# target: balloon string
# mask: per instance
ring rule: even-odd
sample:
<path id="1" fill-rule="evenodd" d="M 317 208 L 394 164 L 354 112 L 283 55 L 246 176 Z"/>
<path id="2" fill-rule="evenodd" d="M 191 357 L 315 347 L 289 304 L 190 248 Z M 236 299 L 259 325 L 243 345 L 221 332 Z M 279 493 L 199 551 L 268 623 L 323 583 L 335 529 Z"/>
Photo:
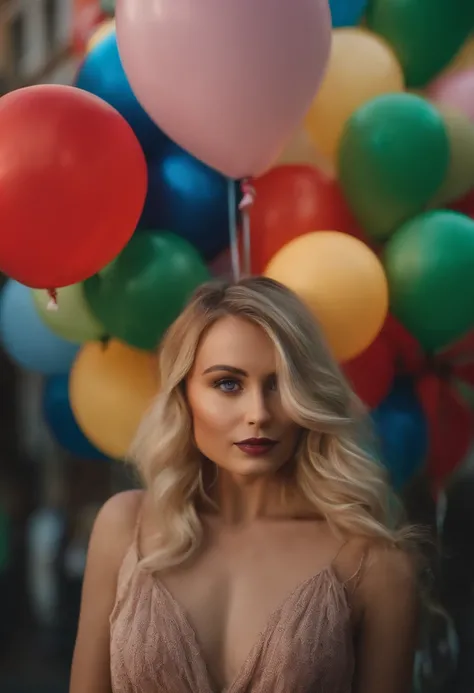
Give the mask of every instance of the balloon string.
<path id="1" fill-rule="evenodd" d="M 239 207 L 242 218 L 243 242 L 244 266 L 244 276 L 251 276 L 251 228 L 249 212 L 255 201 L 256 194 L 256 190 L 251 184 L 249 179 L 244 179 L 241 184 L 241 188 L 242 198 Z"/>
<path id="2" fill-rule="evenodd" d="M 228 210 L 229 232 L 233 280 L 238 281 L 241 275 L 238 237 L 237 214 L 236 194 L 235 183 L 233 179 L 228 179 Z"/>
<path id="3" fill-rule="evenodd" d="M 55 289 L 49 289 L 48 288 L 47 293 L 49 297 L 49 301 L 47 306 L 47 310 L 50 311 L 57 311 L 58 309 L 58 301 L 57 290 Z"/>

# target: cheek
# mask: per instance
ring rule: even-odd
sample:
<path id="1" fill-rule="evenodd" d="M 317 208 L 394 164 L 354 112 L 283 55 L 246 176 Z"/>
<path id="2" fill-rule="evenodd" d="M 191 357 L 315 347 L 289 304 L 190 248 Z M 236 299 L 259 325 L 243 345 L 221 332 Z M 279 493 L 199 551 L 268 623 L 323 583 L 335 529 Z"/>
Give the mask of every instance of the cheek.
<path id="1" fill-rule="evenodd" d="M 189 403 L 195 431 L 199 429 L 212 431 L 227 430 L 233 423 L 236 417 L 236 408 L 229 405 L 229 403 L 223 402 L 223 398 L 222 394 L 207 388 L 197 388 L 189 393 Z"/>
<path id="2" fill-rule="evenodd" d="M 301 432 L 301 428 L 297 425 L 292 422 L 291 423 L 285 422 L 284 429 L 285 433 L 284 434 L 285 439 L 289 448 L 294 448 L 297 444 L 300 438 Z"/>

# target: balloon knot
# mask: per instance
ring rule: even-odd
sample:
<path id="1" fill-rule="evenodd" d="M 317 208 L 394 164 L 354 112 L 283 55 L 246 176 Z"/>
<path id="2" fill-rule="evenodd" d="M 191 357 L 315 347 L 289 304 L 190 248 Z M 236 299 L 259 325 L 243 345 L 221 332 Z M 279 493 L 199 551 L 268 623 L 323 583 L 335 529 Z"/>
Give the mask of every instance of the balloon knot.
<path id="1" fill-rule="evenodd" d="M 253 206 L 256 196 L 256 191 L 254 187 L 250 183 L 249 179 L 244 179 L 241 184 L 241 192 L 243 196 L 239 205 L 239 211 L 246 211 Z"/>
<path id="2" fill-rule="evenodd" d="M 49 289 L 47 292 L 50 299 L 47 306 L 47 310 L 53 312 L 58 310 L 57 291 L 56 289 Z"/>

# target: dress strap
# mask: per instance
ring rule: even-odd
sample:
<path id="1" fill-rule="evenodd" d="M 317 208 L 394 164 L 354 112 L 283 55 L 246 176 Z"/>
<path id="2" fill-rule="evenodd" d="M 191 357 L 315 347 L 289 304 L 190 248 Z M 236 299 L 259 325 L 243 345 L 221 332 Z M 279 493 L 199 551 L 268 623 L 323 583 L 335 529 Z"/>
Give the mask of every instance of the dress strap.
<path id="1" fill-rule="evenodd" d="M 343 584 L 349 587 L 352 592 L 356 590 L 363 576 L 365 566 L 369 550 L 368 543 L 364 541 L 361 548 L 361 541 L 352 537 L 343 542 L 337 551 L 331 563 L 332 568 L 339 562 L 342 555 L 347 553 L 347 560 L 342 562 L 348 569 L 341 571 L 350 575 L 343 580 Z M 353 567 L 355 564 L 355 570 Z"/>
<path id="2" fill-rule="evenodd" d="M 344 550 L 351 541 L 351 539 L 347 539 L 341 544 L 333 558 L 331 562 L 331 566 L 334 566 L 337 562 L 340 556 L 343 552 Z"/>
<path id="3" fill-rule="evenodd" d="M 141 533 L 142 523 L 144 512 L 144 502 L 143 498 L 140 502 L 137 512 L 134 528 L 133 535 L 132 545 L 139 560 L 141 560 L 141 551 L 140 547 Z"/>
<path id="4" fill-rule="evenodd" d="M 113 621 L 129 591 L 133 576 L 136 574 L 138 564 L 140 560 L 138 540 L 139 524 L 135 524 L 134 537 L 125 554 L 119 569 L 117 577 L 116 598 L 113 610 L 111 616 Z"/>
<path id="5" fill-rule="evenodd" d="M 117 575 L 116 601 L 110 618 L 114 620 L 120 609 L 121 605 L 129 592 L 133 577 L 137 574 L 137 567 L 140 560 L 140 550 L 139 546 L 143 509 L 144 503 L 142 498 L 137 505 L 135 520 L 133 528 L 133 533 L 131 532 L 131 541 L 125 553 Z"/>

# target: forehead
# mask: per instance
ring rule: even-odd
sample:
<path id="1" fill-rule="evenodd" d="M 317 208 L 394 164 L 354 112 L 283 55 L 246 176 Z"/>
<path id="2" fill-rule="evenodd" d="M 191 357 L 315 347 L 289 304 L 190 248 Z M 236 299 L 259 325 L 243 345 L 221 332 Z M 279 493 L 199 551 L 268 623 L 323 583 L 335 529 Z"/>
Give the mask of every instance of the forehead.
<path id="1" fill-rule="evenodd" d="M 262 371 L 275 371 L 275 350 L 272 342 L 263 329 L 251 322 L 242 318 L 231 316 L 227 316 L 219 320 L 211 326 L 202 339 L 197 351 L 194 368 L 200 372 L 214 365 L 219 364 L 237 367 L 250 372 L 255 370 Z"/>

